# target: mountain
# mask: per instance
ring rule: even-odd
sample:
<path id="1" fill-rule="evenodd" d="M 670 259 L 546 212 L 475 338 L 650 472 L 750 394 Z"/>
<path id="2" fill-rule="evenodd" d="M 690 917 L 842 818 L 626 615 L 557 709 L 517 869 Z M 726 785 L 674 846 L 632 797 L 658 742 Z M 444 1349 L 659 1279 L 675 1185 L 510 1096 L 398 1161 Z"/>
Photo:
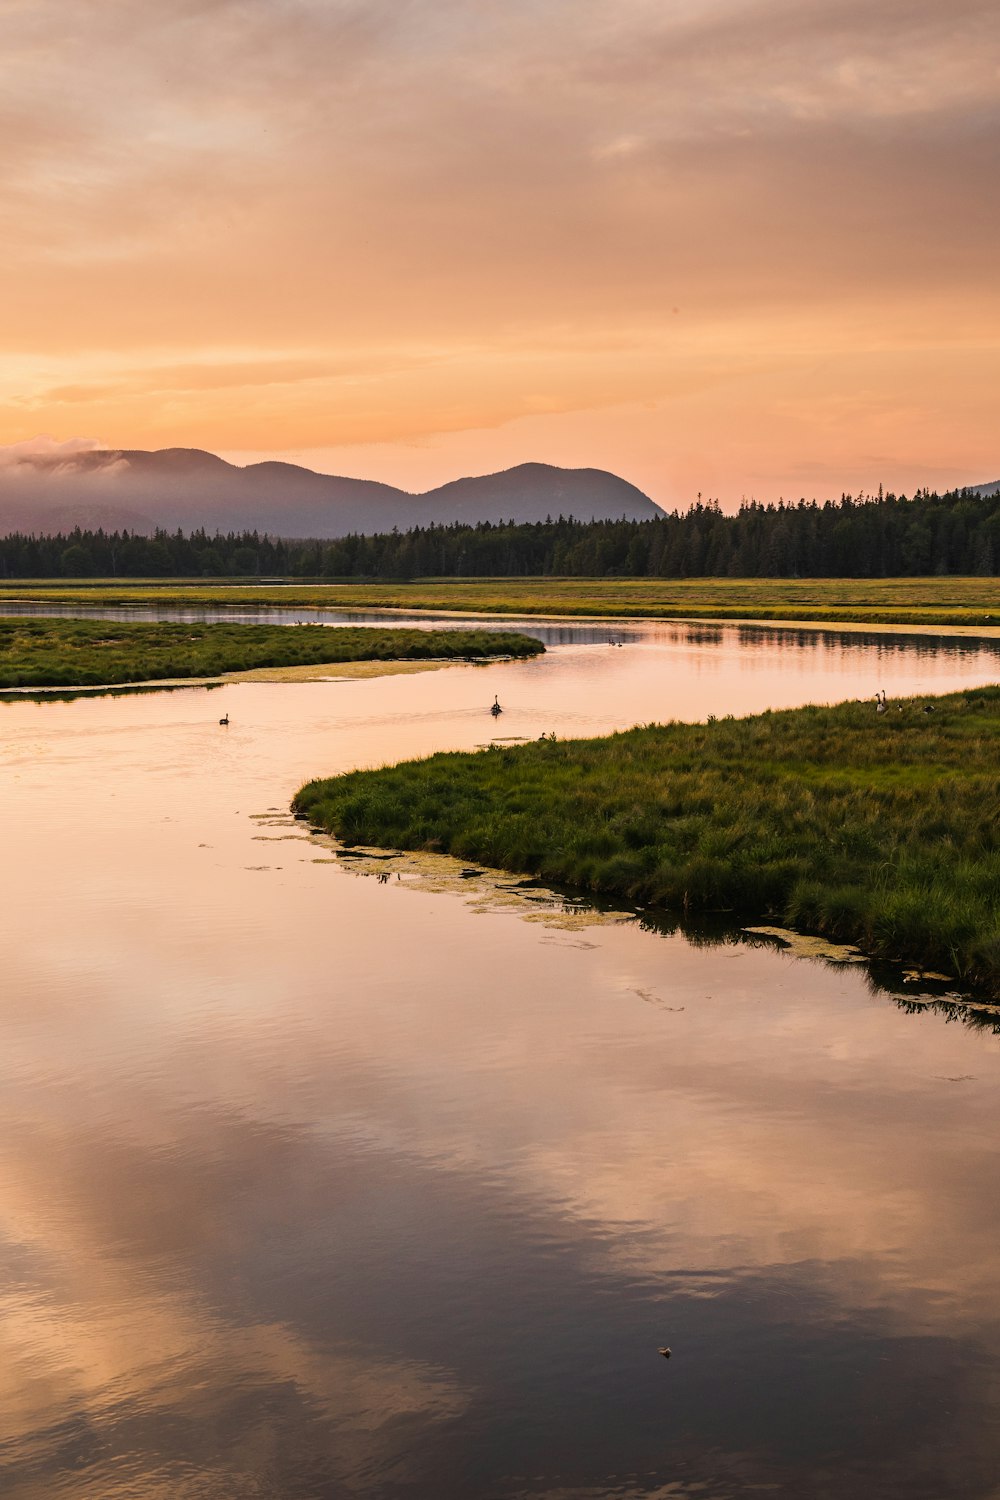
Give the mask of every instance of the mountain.
<path id="1" fill-rule="evenodd" d="M 71 455 L 23 454 L 0 465 L 0 534 L 12 530 L 52 532 L 75 525 L 150 531 L 156 528 L 254 529 L 283 537 L 333 538 L 354 532 L 373 533 L 455 521 L 539 521 L 562 514 L 580 519 L 653 519 L 663 513 L 643 492 L 614 474 L 594 469 L 565 469 L 532 462 L 492 475 L 456 480 L 422 494 L 411 494 L 382 483 L 321 474 L 287 462 L 264 462 L 240 468 L 208 452 L 195 449 L 79 451 Z"/>
<path id="2" fill-rule="evenodd" d="M 982 496 L 987 497 L 1000 493 L 1000 479 L 992 482 L 973 486 L 965 486 L 969 491 Z"/>

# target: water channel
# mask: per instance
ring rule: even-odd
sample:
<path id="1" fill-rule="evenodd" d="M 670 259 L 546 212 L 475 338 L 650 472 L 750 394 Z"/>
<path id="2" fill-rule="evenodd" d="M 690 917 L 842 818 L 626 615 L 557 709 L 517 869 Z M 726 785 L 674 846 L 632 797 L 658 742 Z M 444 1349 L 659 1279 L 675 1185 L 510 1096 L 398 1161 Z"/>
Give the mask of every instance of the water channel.
<path id="1" fill-rule="evenodd" d="M 644 722 L 858 697 L 937 692 L 1000 679 L 1000 643 L 971 638 L 634 623 L 621 626 L 529 622 L 551 645 L 539 661 L 351 680 L 0 703 L 0 820 L 4 847 L 0 937 L 0 1490 L 5 1500 L 370 1500 L 374 1497 L 719 1500 L 760 1493 L 795 1500 L 983 1500 L 1000 1495 L 998 1038 L 989 1019 L 906 983 L 884 985 L 862 965 L 798 957 L 771 944 L 665 930 L 630 914 L 598 913 L 437 861 L 348 861 L 287 816 L 289 797 L 309 776 L 489 741 L 496 691 L 504 737 L 593 734 Z"/>

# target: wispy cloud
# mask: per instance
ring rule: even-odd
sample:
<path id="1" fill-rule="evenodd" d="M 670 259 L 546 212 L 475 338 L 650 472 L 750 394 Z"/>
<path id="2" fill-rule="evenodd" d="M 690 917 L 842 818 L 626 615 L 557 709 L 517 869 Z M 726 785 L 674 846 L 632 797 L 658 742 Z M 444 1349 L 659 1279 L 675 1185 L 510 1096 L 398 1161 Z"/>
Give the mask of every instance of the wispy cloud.
<path id="1" fill-rule="evenodd" d="M 39 467 L 54 470 L 62 466 L 71 466 L 80 455 L 100 450 L 105 446 L 99 440 L 90 438 L 72 438 L 60 441 L 48 435 L 40 435 L 34 438 L 6 445 L 0 445 L 0 470 L 12 470 Z"/>
<path id="2" fill-rule="evenodd" d="M 842 329 L 860 329 L 855 360 L 870 386 L 872 348 L 963 348 L 970 399 L 996 359 L 1000 29 L 986 0 L 885 0 L 876 6 L 848 0 L 516 0 L 488 8 L 447 0 L 196 0 L 164 7 L 149 0 L 0 0 L 0 35 L 8 84 L 0 111 L 0 261 L 11 296 L 0 335 L 8 403 L 0 412 L 0 436 L 21 437 L 26 409 L 55 431 L 73 406 L 114 442 L 191 441 L 260 449 L 418 438 L 465 425 L 473 432 L 541 410 L 615 409 L 634 400 L 670 405 L 718 369 L 719 329 L 727 330 L 729 388 L 698 421 L 706 464 L 726 448 L 735 487 L 751 436 L 765 424 L 749 369 L 778 361 L 792 326 L 842 381 Z M 904 435 L 895 462 L 986 458 L 991 433 L 954 422 L 950 389 L 930 423 Z M 822 421 L 754 459 L 777 476 L 821 456 Z M 213 349 L 254 348 L 244 371 L 211 370 Z M 879 391 L 901 411 L 915 403 L 906 378 Z M 605 352 L 616 328 L 632 352 L 612 362 Z M 788 399 L 802 387 L 796 359 L 784 363 Z M 455 396 L 426 369 L 461 371 Z M 629 471 L 625 440 L 605 461 Z M 247 404 L 233 395 L 242 384 L 262 393 Z"/>

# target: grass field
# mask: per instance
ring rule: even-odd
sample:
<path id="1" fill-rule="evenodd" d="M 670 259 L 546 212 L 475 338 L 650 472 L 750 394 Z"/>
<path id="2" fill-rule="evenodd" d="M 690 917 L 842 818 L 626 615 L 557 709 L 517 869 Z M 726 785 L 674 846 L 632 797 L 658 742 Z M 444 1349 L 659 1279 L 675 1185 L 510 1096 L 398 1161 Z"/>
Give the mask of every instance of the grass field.
<path id="1" fill-rule="evenodd" d="M 1000 626 L 1000 579 L 983 577 L 934 577 L 860 580 L 824 579 L 448 579 L 401 583 L 289 584 L 281 585 L 97 581 L 83 585 L 59 580 L 24 582 L 0 586 L 0 601 L 31 600 L 83 603 L 141 604 L 146 602 L 238 606 L 271 605 L 328 608 L 411 608 L 498 613 L 653 617 L 744 618 L 886 624 Z"/>
<path id="2" fill-rule="evenodd" d="M 286 667 L 368 661 L 451 659 L 480 659 L 499 656 L 528 657 L 545 649 L 538 640 L 512 632 L 342 628 L 318 625 L 286 626 L 219 624 L 130 623 L 0 617 L 0 688 L 85 686 L 178 678 L 206 678 L 222 673 L 268 667 Z"/>
<path id="3" fill-rule="evenodd" d="M 724 911 L 746 921 L 762 919 L 860 945 L 869 955 L 923 965 L 1000 995 L 1000 687 L 930 700 L 902 701 L 880 716 L 871 704 L 810 707 L 700 725 L 647 726 L 609 737 L 452 754 L 310 783 L 296 795 L 295 809 L 348 843 L 410 849 L 428 848 L 590 892 L 687 913 Z"/>

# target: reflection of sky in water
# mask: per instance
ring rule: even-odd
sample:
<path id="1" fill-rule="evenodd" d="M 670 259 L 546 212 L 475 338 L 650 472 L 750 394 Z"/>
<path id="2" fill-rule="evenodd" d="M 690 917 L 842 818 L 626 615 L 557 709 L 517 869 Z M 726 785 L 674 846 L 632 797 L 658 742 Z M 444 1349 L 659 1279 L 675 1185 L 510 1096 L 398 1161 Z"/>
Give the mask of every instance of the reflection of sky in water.
<path id="1" fill-rule="evenodd" d="M 590 732 L 640 719 L 718 711 L 707 691 L 758 708 L 780 682 L 786 701 L 861 692 L 868 665 L 766 643 L 750 670 L 728 631 L 721 651 L 674 636 L 621 650 L 572 646 L 536 663 L 362 682 L 238 688 L 0 708 L 0 816 L 5 833 L 0 1030 L 0 1377 L 4 1500 L 65 1494 L 85 1500 L 362 1496 L 739 1496 L 762 1484 L 781 1496 L 992 1496 L 998 1459 L 996 1038 L 928 1014 L 911 1018 L 867 988 L 863 974 L 738 945 L 702 949 L 628 925 L 567 932 L 396 883 L 348 877 L 303 832 L 253 821 L 313 773 L 486 739 L 493 691 L 508 705 L 505 733 Z M 911 653 L 892 660 L 923 687 L 986 677 L 978 659 Z"/>
<path id="2" fill-rule="evenodd" d="M 732 651 L 733 647 L 779 646 L 786 656 L 795 653 L 841 661 L 859 651 L 879 659 L 918 654 L 950 657 L 972 654 L 1000 658 L 1000 638 L 986 634 L 944 633 L 945 627 L 922 634 L 908 628 L 875 630 L 828 627 L 790 628 L 781 624 L 715 624 L 709 621 L 697 622 L 608 618 L 603 620 L 550 617 L 396 610 L 338 610 L 301 607 L 184 607 L 172 605 L 89 606 L 85 604 L 35 604 L 4 599 L 2 613 L 32 617 L 111 619 L 121 621 L 159 621 L 338 625 L 440 629 L 510 628 L 527 630 L 549 645 L 626 643 L 631 644 L 677 644 L 687 647 L 710 646 L 714 659 L 746 654 Z"/>

